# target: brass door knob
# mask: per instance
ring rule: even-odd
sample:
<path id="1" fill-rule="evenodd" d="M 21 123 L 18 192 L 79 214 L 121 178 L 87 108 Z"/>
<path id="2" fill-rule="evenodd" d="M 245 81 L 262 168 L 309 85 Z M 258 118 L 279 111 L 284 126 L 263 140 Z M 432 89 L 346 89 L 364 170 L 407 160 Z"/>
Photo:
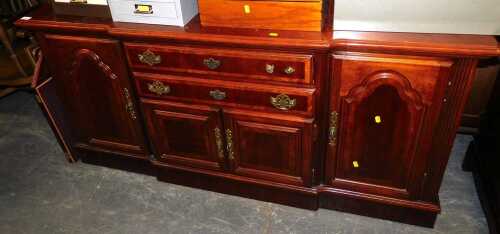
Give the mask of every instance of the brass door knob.
<path id="1" fill-rule="evenodd" d="M 203 62 L 206 67 L 212 70 L 214 70 L 220 67 L 221 63 L 221 61 L 219 60 L 217 60 L 213 58 L 207 58 L 206 60 L 205 58 Z"/>
<path id="2" fill-rule="evenodd" d="M 268 74 L 272 74 L 274 73 L 275 65 L 273 64 L 266 64 L 266 65 L 265 69 Z"/>
<path id="3" fill-rule="evenodd" d="M 170 86 L 166 85 L 159 81 L 155 81 L 152 83 L 150 83 L 146 86 L 148 86 L 148 90 L 153 93 L 162 96 L 160 95 L 164 95 L 170 93 L 171 89 Z"/>
<path id="4" fill-rule="evenodd" d="M 210 91 L 209 94 L 213 99 L 218 100 L 222 100 L 226 98 L 226 93 L 219 90 L 212 90 L 214 91 Z"/>
<path id="5" fill-rule="evenodd" d="M 148 49 L 149 50 L 147 50 L 141 54 L 138 55 L 138 57 L 139 61 L 150 66 L 153 66 L 162 62 L 161 56 L 159 55 L 154 54 L 153 52 Z"/>
<path id="6" fill-rule="evenodd" d="M 295 69 L 293 67 L 289 66 L 285 68 L 284 72 L 289 75 L 293 74 L 295 71 Z"/>
<path id="7" fill-rule="evenodd" d="M 294 107 L 296 106 L 296 99 L 293 99 L 288 96 L 289 95 L 283 94 L 281 94 L 275 97 L 271 97 L 270 100 L 271 104 L 276 108 L 282 110 L 289 110 Z"/>

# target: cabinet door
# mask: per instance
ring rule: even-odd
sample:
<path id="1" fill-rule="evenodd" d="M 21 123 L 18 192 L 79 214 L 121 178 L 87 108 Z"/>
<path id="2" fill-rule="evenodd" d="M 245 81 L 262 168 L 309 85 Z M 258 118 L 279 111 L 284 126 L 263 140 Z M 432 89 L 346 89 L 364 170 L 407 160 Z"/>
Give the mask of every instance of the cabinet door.
<path id="1" fill-rule="evenodd" d="M 204 169 L 217 170 L 223 170 L 225 159 L 223 130 L 221 122 L 221 114 L 219 109 L 203 105 L 190 105 L 186 104 L 160 101 L 146 100 L 142 101 L 149 134 L 160 162 L 172 165 Z"/>
<path id="2" fill-rule="evenodd" d="M 228 156 L 233 173 L 248 177 L 289 184 L 301 186 L 307 186 L 311 184 L 311 155 L 313 140 L 313 120 L 290 116 L 273 116 L 269 114 L 247 112 L 236 110 L 228 110 L 224 109 L 224 118 L 226 130 L 226 139 Z"/>
<path id="3" fill-rule="evenodd" d="M 326 174 L 328 182 L 336 187 L 354 191 L 409 199 L 418 197 L 420 187 L 425 183 L 426 171 L 426 161 L 430 158 L 428 154 L 433 131 L 443 102 L 452 62 L 436 58 L 396 56 L 371 54 L 337 53 L 333 59 L 334 79 L 332 85 L 330 143 Z"/>
<path id="4" fill-rule="evenodd" d="M 57 92 L 72 130 L 72 146 L 77 148 L 115 153 L 134 157 L 147 158 L 147 153 L 144 145 L 144 136 L 137 115 L 124 61 L 119 42 L 113 40 L 79 37 L 52 35 L 46 35 L 41 42 L 43 51 L 47 58 L 54 80 Z"/>

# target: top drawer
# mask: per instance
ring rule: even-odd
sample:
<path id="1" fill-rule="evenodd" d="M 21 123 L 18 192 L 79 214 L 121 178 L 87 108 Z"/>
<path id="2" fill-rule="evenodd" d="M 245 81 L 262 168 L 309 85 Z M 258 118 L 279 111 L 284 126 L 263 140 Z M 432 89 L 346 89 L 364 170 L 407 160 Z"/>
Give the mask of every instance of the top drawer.
<path id="1" fill-rule="evenodd" d="M 250 79 L 308 84 L 312 83 L 312 55 L 247 51 L 241 50 L 213 49 L 191 47 L 163 46 L 142 44 L 126 43 L 125 46 L 131 68 L 134 72 L 188 73 L 191 75 L 200 75 L 207 76 L 211 78 Z"/>

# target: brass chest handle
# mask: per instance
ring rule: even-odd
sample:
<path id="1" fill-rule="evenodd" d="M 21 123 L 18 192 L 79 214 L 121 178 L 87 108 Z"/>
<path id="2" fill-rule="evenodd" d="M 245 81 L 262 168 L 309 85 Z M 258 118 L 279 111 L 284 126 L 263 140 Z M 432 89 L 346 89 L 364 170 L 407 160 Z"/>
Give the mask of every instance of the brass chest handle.
<path id="1" fill-rule="evenodd" d="M 161 96 L 167 94 L 171 92 L 171 90 L 170 86 L 166 85 L 159 81 L 154 81 L 153 83 L 149 83 L 147 86 L 149 91 L 153 93 Z"/>
<path id="2" fill-rule="evenodd" d="M 219 90 L 212 90 L 214 91 L 210 91 L 209 94 L 213 99 L 218 100 L 224 100 L 226 97 L 226 93 Z"/>
<path id="3" fill-rule="evenodd" d="M 206 67 L 212 70 L 214 70 L 220 67 L 221 63 L 221 61 L 219 60 L 217 60 L 213 58 L 207 58 L 209 59 L 204 59 L 204 61 L 203 62 Z"/>
<path id="4" fill-rule="evenodd" d="M 276 108 L 282 110 L 289 110 L 296 106 L 296 99 L 293 99 L 288 96 L 289 95 L 283 94 L 281 94 L 275 97 L 271 97 L 270 100 L 271 104 Z"/>
<path id="5" fill-rule="evenodd" d="M 139 61 L 150 66 L 153 66 L 161 63 L 162 61 L 161 56 L 159 55 L 154 54 L 153 52 L 148 49 L 149 50 L 147 50 L 141 54 L 138 55 L 138 57 Z"/>

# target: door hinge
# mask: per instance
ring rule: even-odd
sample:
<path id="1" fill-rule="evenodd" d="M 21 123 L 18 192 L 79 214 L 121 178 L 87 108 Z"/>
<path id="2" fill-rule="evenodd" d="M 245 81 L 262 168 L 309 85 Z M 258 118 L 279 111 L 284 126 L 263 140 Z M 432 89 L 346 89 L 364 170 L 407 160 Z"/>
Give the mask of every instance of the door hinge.
<path id="1" fill-rule="evenodd" d="M 311 181 L 312 179 L 312 184 L 314 184 L 316 175 L 315 174 L 315 169 L 312 169 L 312 176 Z"/>

